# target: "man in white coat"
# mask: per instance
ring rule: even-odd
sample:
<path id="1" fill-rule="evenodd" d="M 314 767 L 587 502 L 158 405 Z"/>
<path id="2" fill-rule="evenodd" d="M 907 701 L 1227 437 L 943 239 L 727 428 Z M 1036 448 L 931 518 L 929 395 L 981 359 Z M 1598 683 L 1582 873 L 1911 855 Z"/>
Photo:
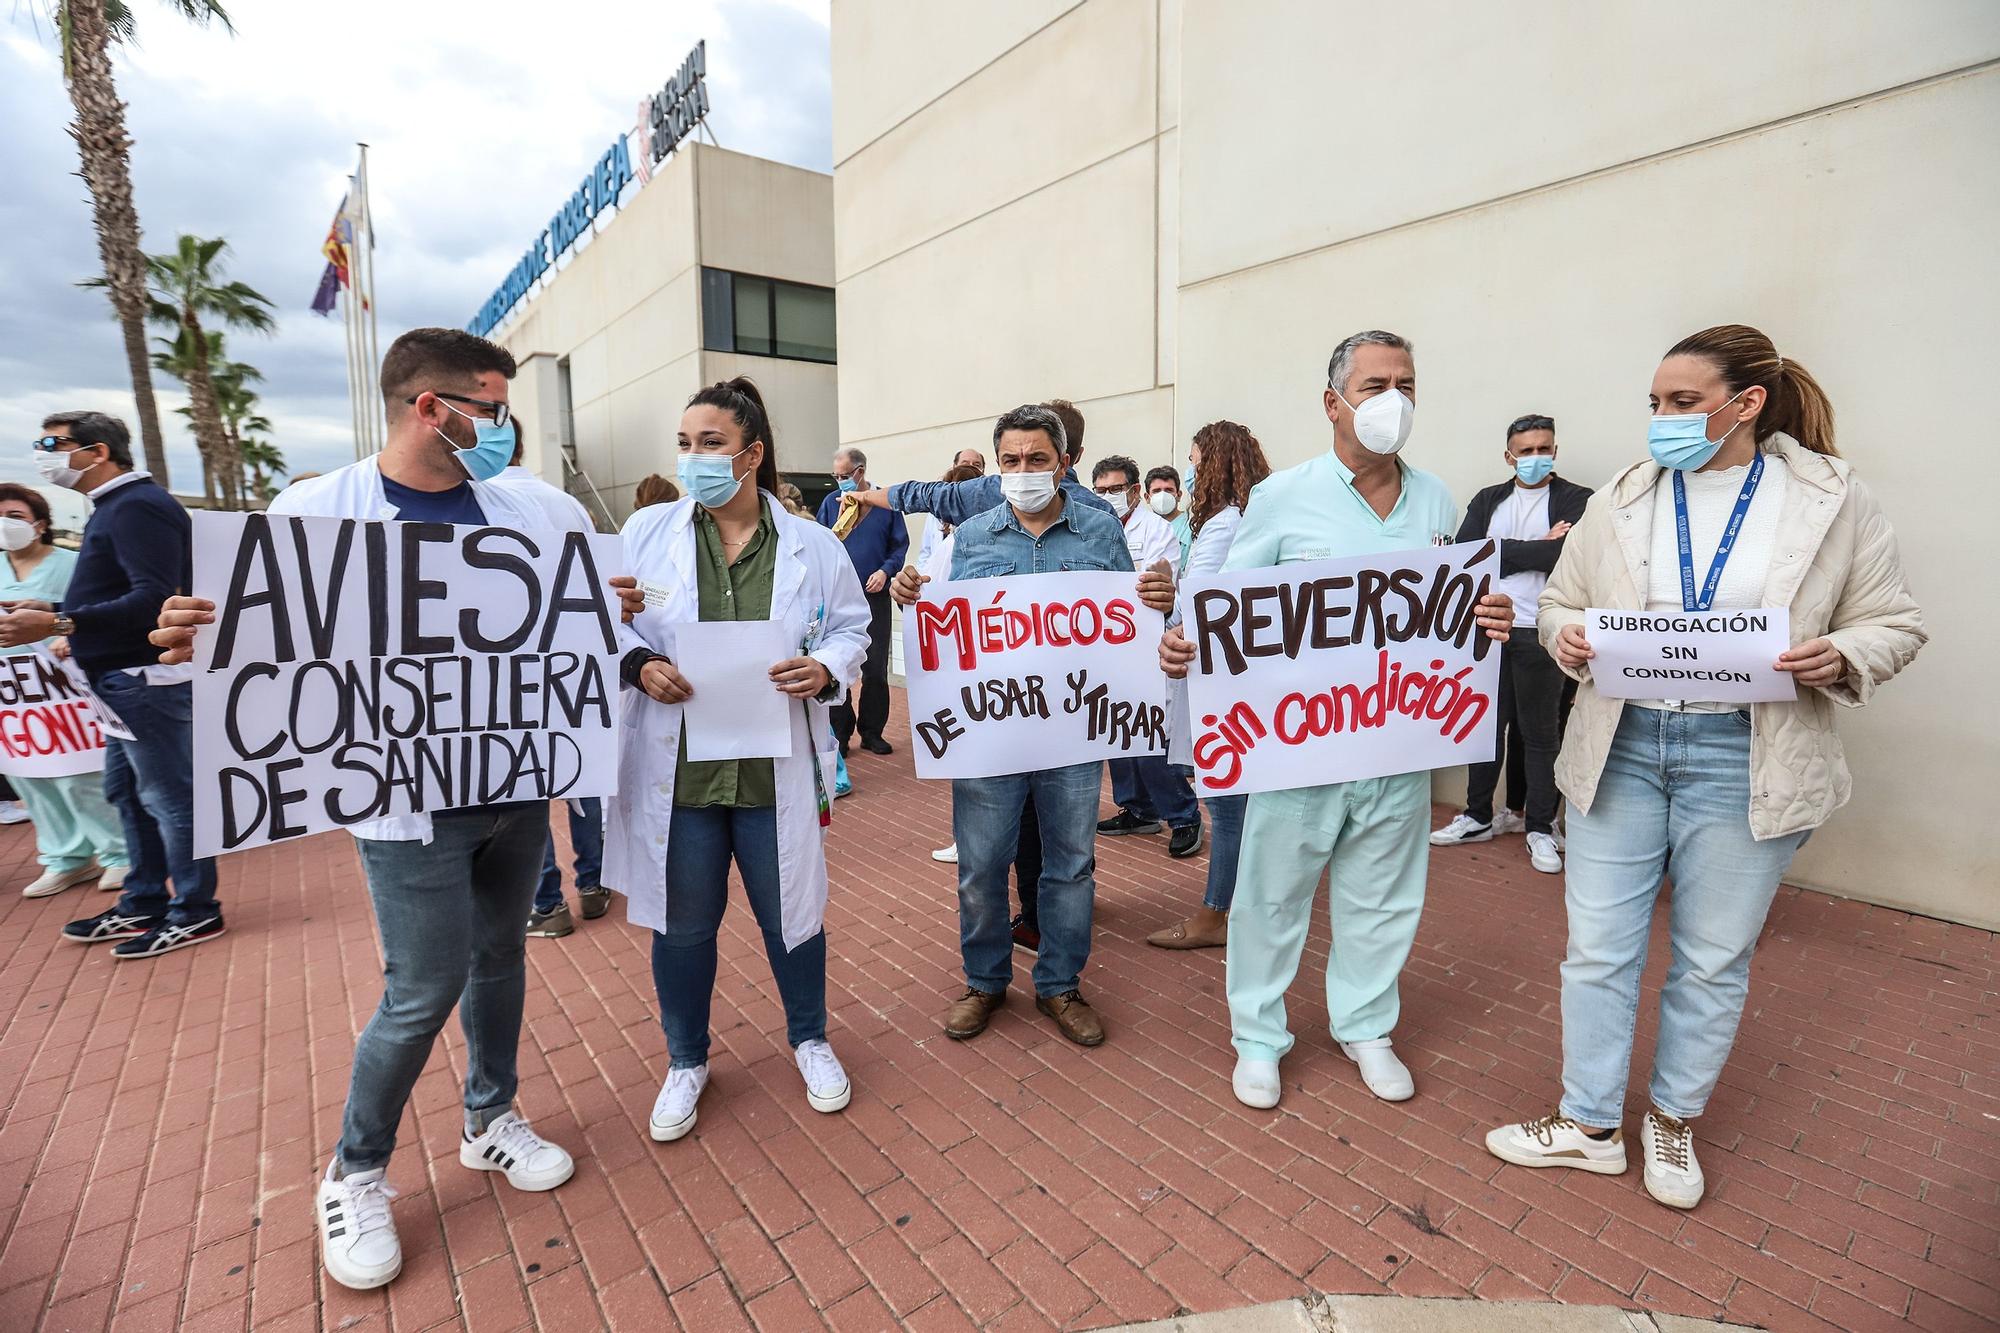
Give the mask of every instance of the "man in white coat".
<path id="1" fill-rule="evenodd" d="M 315 1208 L 325 1269 L 335 1281 L 357 1290 L 384 1285 L 400 1273 L 402 1258 L 385 1175 L 399 1121 L 438 1034 L 456 1006 L 466 1032 L 467 1067 L 460 1163 L 469 1169 L 500 1172 L 517 1190 L 548 1191 L 571 1178 L 571 1154 L 540 1137 L 513 1107 L 526 978 L 524 928 L 547 826 L 546 803 L 530 801 L 386 818 L 352 826 L 380 930 L 385 967 L 383 999 L 356 1044 L 340 1140 L 318 1190 Z M 516 362 L 506 350 L 462 330 L 427 328 L 410 331 L 393 342 L 380 368 L 389 435 L 381 453 L 285 490 L 270 506 L 271 514 L 481 524 L 524 530 L 547 529 L 546 511 L 517 491 L 492 485 L 513 451 L 507 397 Z M 153 638 L 167 664 L 191 660 L 196 627 L 214 623 L 212 602 L 177 596 L 167 601 Z M 625 613 L 633 611 L 637 589 L 620 587 Z"/>
<path id="2" fill-rule="evenodd" d="M 1198 854 L 1204 838 L 1200 810 L 1188 775 L 1176 769 L 1164 755 L 1110 760 L 1113 799 L 1120 808 L 1117 814 L 1097 822 L 1100 837 L 1158 833 L 1164 820 L 1169 830 L 1169 855 L 1180 859 Z M 1162 568 L 1170 574 L 1178 567 L 1180 547 L 1171 525 L 1140 500 L 1141 474 L 1137 464 L 1128 457 L 1112 455 L 1099 460 L 1092 470 L 1092 488 L 1120 520 L 1135 570 Z"/>
<path id="3" fill-rule="evenodd" d="M 611 892 L 600 883 L 603 848 L 602 801 L 597 797 L 566 800 L 579 909 L 586 920 L 602 917 L 609 908 Z M 549 483 L 522 464 L 526 444 L 518 419 L 511 419 L 514 443 L 510 464 L 494 480 L 492 485 L 508 488 L 541 507 L 548 518 L 543 526 L 558 531 L 593 532 L 597 529 L 586 508 L 570 493 Z M 561 872 L 551 828 L 546 836 L 541 873 L 525 933 L 532 938 L 559 938 L 573 933 L 574 923 L 561 889 Z"/>

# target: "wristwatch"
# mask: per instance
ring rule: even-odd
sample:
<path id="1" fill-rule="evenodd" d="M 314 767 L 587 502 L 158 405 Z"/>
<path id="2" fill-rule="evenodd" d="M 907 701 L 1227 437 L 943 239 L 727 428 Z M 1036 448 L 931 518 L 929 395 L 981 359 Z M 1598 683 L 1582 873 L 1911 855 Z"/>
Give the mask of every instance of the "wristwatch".
<path id="1" fill-rule="evenodd" d="M 58 612 L 54 615 L 53 630 L 54 635 L 67 637 L 73 634 L 76 626 L 74 618 L 70 614 Z"/>

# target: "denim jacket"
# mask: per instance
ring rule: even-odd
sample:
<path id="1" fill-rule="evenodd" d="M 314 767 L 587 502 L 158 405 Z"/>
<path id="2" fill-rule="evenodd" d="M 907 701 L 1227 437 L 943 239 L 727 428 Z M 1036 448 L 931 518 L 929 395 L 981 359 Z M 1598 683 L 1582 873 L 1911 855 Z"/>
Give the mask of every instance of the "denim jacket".
<path id="1" fill-rule="evenodd" d="M 952 580 L 1054 572 L 1133 571 L 1122 525 L 1107 510 L 1081 504 L 1066 497 L 1060 517 L 1038 538 L 1029 534 L 1021 525 L 1011 506 L 1003 504 L 957 525 L 951 572 Z"/>
<path id="2" fill-rule="evenodd" d="M 887 497 L 892 508 L 903 513 L 924 513 L 945 524 L 961 524 L 980 514 L 1005 504 L 1000 474 L 995 473 L 957 483 L 908 481 L 889 486 Z M 1109 516 L 1112 512 L 1108 503 L 1079 481 L 1075 469 L 1065 469 L 1059 480 L 1060 489 L 1067 499 L 1096 509 Z"/>

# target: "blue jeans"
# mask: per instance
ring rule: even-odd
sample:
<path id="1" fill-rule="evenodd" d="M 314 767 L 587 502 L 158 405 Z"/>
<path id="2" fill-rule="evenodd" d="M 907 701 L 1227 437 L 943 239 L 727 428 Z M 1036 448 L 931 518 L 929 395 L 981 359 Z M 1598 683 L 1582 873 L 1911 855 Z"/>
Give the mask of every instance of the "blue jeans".
<path id="1" fill-rule="evenodd" d="M 691 1068 L 707 1064 L 710 1043 L 709 1022 L 718 961 L 717 932 L 727 906 L 729 865 L 733 859 L 741 875 L 752 912 L 762 932 L 767 955 L 786 1016 L 788 1041 L 793 1047 L 826 1037 L 826 937 L 823 931 L 789 951 L 784 946 L 775 807 L 675 807 L 670 828 L 666 865 L 667 889 L 664 926 L 653 939 L 652 966 L 672 1068 Z"/>
<path id="2" fill-rule="evenodd" d="M 133 733 L 133 741 L 107 738 L 103 783 L 105 798 L 120 815 L 131 866 L 116 910 L 129 916 L 165 916 L 170 924 L 185 925 L 221 916 L 216 899 L 217 875 L 213 858 L 197 858 L 192 854 L 194 797 L 192 771 L 191 682 L 153 685 L 123 670 L 110 670 L 92 680 L 93 687 Z"/>
<path id="3" fill-rule="evenodd" d="M 1013 949 L 1007 875 L 1016 857 L 1024 802 L 1033 797 L 1043 853 L 1035 906 L 1041 941 L 1032 976 L 1038 996 L 1056 996 L 1075 989 L 1090 951 L 1094 898 L 1094 849 L 1101 767 L 1096 761 L 1038 772 L 953 781 L 953 823 L 958 852 L 962 960 L 968 985 L 991 994 L 1003 993 L 1012 980 Z"/>
<path id="4" fill-rule="evenodd" d="M 1109 760 L 1114 801 L 1123 809 L 1142 819 L 1162 819 L 1171 827 L 1177 828 L 1199 821 L 1199 807 L 1186 769 L 1176 769 L 1163 755 L 1149 755 L 1136 758 Z"/>
<path id="5" fill-rule="evenodd" d="M 600 886 L 603 843 L 602 807 L 600 798 L 583 798 L 575 804 L 566 801 L 573 858 L 574 882 L 579 890 L 594 889 Z M 533 904 L 536 913 L 549 912 L 562 905 L 561 874 L 551 828 L 546 834 L 541 876 Z"/>
<path id="6" fill-rule="evenodd" d="M 404 1106 L 455 1004 L 468 1045 L 464 1100 L 466 1130 L 475 1135 L 511 1106 L 517 1087 L 517 1056 L 525 992 L 525 920 L 535 884 L 535 855 L 546 835 L 546 805 L 539 802 L 448 811 L 434 816 L 431 842 L 356 839 L 379 929 L 384 962 L 384 993 L 356 1046 L 338 1156 L 344 1171 L 372 1170 L 388 1163 Z"/>
<path id="7" fill-rule="evenodd" d="M 1203 799 L 1209 813 L 1211 829 L 1208 873 L 1203 903 L 1210 910 L 1227 913 L 1234 898 L 1244 816 L 1248 800 L 1247 794 Z"/>
<path id="8" fill-rule="evenodd" d="M 1561 968 L 1565 1116 L 1596 1129 L 1621 1124 L 1652 914 L 1670 853 L 1674 885 L 1668 914 L 1672 960 L 1663 989 L 1650 1099 L 1657 1108 L 1682 1120 L 1701 1115 L 1732 1047 L 1747 994 L 1751 957 L 1778 885 L 1805 833 L 1758 841 L 1749 828 L 1751 732 L 1747 712 L 1691 713 L 1626 706 L 1588 813 L 1571 807 L 1567 823 L 1568 954 Z"/>

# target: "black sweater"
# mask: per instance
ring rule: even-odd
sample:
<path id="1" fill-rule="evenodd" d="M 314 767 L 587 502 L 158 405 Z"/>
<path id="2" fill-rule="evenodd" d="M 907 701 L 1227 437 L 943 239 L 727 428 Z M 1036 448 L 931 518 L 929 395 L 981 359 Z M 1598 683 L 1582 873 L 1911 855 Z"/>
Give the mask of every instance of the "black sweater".
<path id="1" fill-rule="evenodd" d="M 124 483 L 99 498 L 85 526 L 77 563 L 59 608 L 77 621 L 69 642 L 76 661 L 89 677 L 120 668 L 140 667 L 158 662 L 159 650 L 147 641 L 166 598 L 187 590 L 191 579 L 191 520 L 177 500 L 148 476 Z"/>
<path id="2" fill-rule="evenodd" d="M 1501 540 L 1501 576 L 1532 570 L 1546 574 L 1552 572 L 1567 538 L 1552 540 Z M 1494 510 L 1515 489 L 1516 483 L 1510 480 L 1483 489 L 1476 494 L 1470 503 L 1456 540 L 1462 543 L 1486 538 Z M 1551 525 L 1565 521 L 1575 524 L 1583 515 L 1592 490 L 1553 475 L 1549 484 L 1549 519 Z"/>

